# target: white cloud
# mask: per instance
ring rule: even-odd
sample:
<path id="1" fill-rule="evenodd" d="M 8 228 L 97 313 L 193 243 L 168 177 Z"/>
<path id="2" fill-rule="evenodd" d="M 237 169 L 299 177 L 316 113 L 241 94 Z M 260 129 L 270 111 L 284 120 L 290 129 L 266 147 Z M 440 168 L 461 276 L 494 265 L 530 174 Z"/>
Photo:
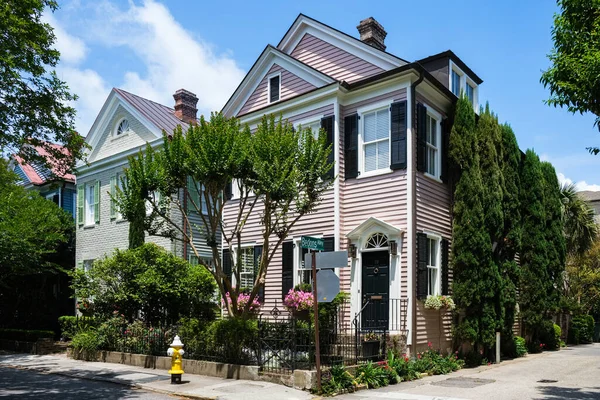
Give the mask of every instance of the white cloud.
<path id="1" fill-rule="evenodd" d="M 60 52 L 61 58 L 61 62 L 69 64 L 78 64 L 84 60 L 88 51 L 88 49 L 85 44 L 80 38 L 73 36 L 66 32 L 64 28 L 57 22 L 52 13 L 48 12 L 42 15 L 42 21 L 51 25 L 54 29 L 54 33 L 56 37 L 55 48 Z"/>
<path id="2" fill-rule="evenodd" d="M 580 181 L 575 183 L 575 185 L 578 191 L 600 191 L 600 185 L 596 184 L 589 184 L 585 181 Z M 565 176 L 563 173 L 557 173 L 558 179 L 561 184 L 573 184 L 573 181 Z"/>

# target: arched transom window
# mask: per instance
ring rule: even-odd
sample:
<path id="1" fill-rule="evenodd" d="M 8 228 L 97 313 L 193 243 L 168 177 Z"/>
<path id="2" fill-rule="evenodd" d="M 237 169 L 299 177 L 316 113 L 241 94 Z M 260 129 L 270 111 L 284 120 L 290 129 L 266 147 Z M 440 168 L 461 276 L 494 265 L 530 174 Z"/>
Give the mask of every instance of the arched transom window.
<path id="1" fill-rule="evenodd" d="M 366 246 L 366 248 L 377 248 L 388 247 L 388 239 L 386 235 L 382 233 L 376 233 L 372 235 L 371 235 L 367 241 Z"/>
<path id="2" fill-rule="evenodd" d="M 129 131 L 130 127 L 129 128 L 129 123 L 127 119 L 123 119 L 119 124 L 117 128 L 116 135 L 118 136 L 125 133 Z"/>

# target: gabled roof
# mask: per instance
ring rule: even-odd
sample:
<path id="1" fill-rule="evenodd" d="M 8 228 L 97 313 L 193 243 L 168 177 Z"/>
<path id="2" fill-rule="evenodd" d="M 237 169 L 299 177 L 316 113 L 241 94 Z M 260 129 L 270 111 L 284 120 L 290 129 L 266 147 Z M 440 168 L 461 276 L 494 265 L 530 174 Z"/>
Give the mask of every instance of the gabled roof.
<path id="1" fill-rule="evenodd" d="M 577 193 L 585 200 L 591 202 L 600 201 L 600 191 L 581 191 Z"/>
<path id="2" fill-rule="evenodd" d="M 454 52 L 450 50 L 446 50 L 446 51 L 436 54 L 427 57 L 416 61 L 417 62 L 423 64 L 442 58 L 449 58 L 463 71 L 472 79 L 474 80 L 477 85 L 479 85 L 484 82 L 480 77 L 465 64 Z"/>
<path id="3" fill-rule="evenodd" d="M 227 102 L 221 111 L 227 116 L 236 115 L 243 106 L 247 99 L 254 91 L 264 76 L 273 64 L 277 64 L 317 87 L 320 87 L 335 82 L 335 79 L 300 61 L 283 52 L 271 45 L 267 45 L 261 54 Z"/>
<path id="4" fill-rule="evenodd" d="M 24 184 L 30 183 L 34 185 L 41 185 L 53 180 L 59 180 L 75 183 L 75 175 L 68 173 L 63 173 L 54 168 L 49 169 L 48 167 L 39 161 L 25 162 L 24 159 L 17 155 L 13 155 L 12 157 L 20 169 L 18 174 L 22 179 L 24 175 L 28 182 L 23 181 Z M 52 159 L 50 154 L 41 146 L 37 146 L 33 148 L 40 156 L 47 160 L 49 165 L 55 164 Z M 67 149 L 63 146 L 55 144 L 50 144 L 50 146 L 61 151 L 63 153 L 68 155 L 69 153 Z"/>
<path id="5" fill-rule="evenodd" d="M 389 69 L 400 66 L 409 62 L 390 53 L 375 48 L 363 42 L 359 39 L 312 18 L 300 13 L 294 22 L 276 47 L 286 53 L 291 53 L 296 44 L 304 33 L 308 28 L 315 30 L 335 39 L 340 43 L 352 47 L 355 53 L 364 54 L 364 58 L 378 66 L 384 69 Z"/>
<path id="6" fill-rule="evenodd" d="M 174 109 L 145 98 L 136 95 L 119 88 L 112 88 L 117 93 L 150 121 L 159 128 L 164 130 L 169 133 L 170 133 L 180 124 L 184 130 L 190 125 L 175 116 Z"/>

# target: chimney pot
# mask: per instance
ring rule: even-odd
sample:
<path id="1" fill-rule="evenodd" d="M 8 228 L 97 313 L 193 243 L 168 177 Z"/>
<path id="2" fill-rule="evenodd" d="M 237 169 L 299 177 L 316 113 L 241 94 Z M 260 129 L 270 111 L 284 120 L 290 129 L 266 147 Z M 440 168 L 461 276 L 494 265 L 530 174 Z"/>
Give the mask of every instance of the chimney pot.
<path id="1" fill-rule="evenodd" d="M 197 117 L 197 108 L 196 108 L 198 100 L 197 96 L 193 93 L 184 89 L 178 89 L 173 96 L 175 103 L 174 110 L 175 108 L 175 116 L 181 120 L 187 123 L 191 122 L 196 121 Z"/>
<path id="2" fill-rule="evenodd" d="M 387 35 L 387 33 L 381 24 L 372 17 L 369 18 L 362 20 L 357 27 L 360 35 L 360 40 L 365 43 L 371 46 L 380 50 L 385 51 L 386 47 L 384 43 L 385 38 Z"/>

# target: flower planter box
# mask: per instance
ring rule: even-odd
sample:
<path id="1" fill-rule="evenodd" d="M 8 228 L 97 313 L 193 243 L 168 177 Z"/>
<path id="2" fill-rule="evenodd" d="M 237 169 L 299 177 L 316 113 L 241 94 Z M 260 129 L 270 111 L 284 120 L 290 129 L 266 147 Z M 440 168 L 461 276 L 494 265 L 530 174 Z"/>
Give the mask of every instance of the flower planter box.
<path id="1" fill-rule="evenodd" d="M 379 356 L 380 341 L 378 340 L 373 340 L 369 341 L 363 341 L 362 344 L 362 353 L 363 357 L 368 358 L 373 358 Z"/>
<path id="2" fill-rule="evenodd" d="M 296 311 L 292 311 L 291 313 L 294 318 L 298 320 L 305 321 L 311 320 L 310 319 L 310 310 L 298 310 Z"/>

